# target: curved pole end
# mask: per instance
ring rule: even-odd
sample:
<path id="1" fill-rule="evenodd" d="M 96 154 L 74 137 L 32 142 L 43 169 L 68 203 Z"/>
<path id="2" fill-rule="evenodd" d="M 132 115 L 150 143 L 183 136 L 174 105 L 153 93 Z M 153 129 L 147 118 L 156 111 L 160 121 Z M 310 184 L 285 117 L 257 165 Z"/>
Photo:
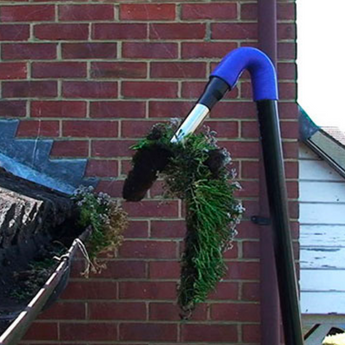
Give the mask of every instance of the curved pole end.
<path id="1" fill-rule="evenodd" d="M 211 77 L 218 77 L 225 81 L 233 90 L 239 78 L 244 70 L 248 70 L 251 76 L 254 101 L 269 100 L 278 100 L 278 95 L 277 80 L 275 68 L 269 57 L 257 48 L 249 47 L 243 47 L 235 50 L 226 55 L 220 63 L 211 74 Z"/>

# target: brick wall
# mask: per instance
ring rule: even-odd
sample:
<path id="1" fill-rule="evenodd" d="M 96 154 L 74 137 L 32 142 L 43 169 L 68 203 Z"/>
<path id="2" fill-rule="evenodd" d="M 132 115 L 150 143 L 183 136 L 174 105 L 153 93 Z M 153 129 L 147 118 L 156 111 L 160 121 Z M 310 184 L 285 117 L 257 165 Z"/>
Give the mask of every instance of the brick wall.
<path id="1" fill-rule="evenodd" d="M 257 46 L 257 5 L 255 0 L 227 1 L 108 1 L 3 1 L 0 8 L 0 29 L 1 51 L 0 73 L 1 87 L 0 116 L 21 118 L 17 137 L 49 137 L 55 139 L 51 157 L 89 157 L 87 175 L 100 177 L 99 189 L 107 192 L 114 197 L 120 196 L 123 178 L 129 167 L 130 147 L 153 123 L 173 117 L 183 117 L 200 94 L 209 73 L 219 59 L 237 46 Z M 217 131 L 222 144 L 230 150 L 243 189 L 239 194 L 247 210 L 233 250 L 226 253 L 229 269 L 228 274 L 205 304 L 199 306 L 191 322 L 180 324 L 175 303 L 175 288 L 179 273 L 179 260 L 184 232 L 181 203 L 176 200 L 160 203 L 161 188 L 158 182 L 143 202 L 124 204 L 132 220 L 117 259 L 109 260 L 107 271 L 86 281 L 79 275 L 77 262 L 67 289 L 59 301 L 33 324 L 23 342 L 30 344 L 109 344 L 194 343 L 207 342 L 211 343 L 260 344 L 259 261 L 258 227 L 249 222 L 250 216 L 258 213 L 259 173 L 258 157 L 259 149 L 257 125 L 248 77 L 246 73 L 237 87 L 213 111 L 209 125 Z M 294 2 L 286 0 L 278 3 L 280 111 L 289 190 L 291 217 L 297 218 L 297 151 L 297 115 L 296 111 Z"/>

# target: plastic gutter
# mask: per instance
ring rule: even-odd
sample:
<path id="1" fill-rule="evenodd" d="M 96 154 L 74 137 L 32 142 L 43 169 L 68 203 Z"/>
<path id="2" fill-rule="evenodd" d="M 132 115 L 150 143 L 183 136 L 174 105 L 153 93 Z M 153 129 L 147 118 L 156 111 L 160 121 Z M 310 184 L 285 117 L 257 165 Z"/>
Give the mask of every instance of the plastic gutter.
<path id="1" fill-rule="evenodd" d="M 85 230 L 79 237 L 75 239 L 66 254 L 62 257 L 59 265 L 46 282 L 26 307 L 10 325 L 0 337 L 0 345 L 16 345 L 24 335 L 32 323 L 37 317 L 46 304 L 47 302 L 54 292 L 59 283 L 67 272 L 71 261 L 77 250 L 79 245 L 79 241 L 85 241 L 90 234 L 90 230 Z"/>
<path id="2" fill-rule="evenodd" d="M 267 345 L 274 345 L 279 344 L 281 340 L 280 323 L 281 321 L 277 275 L 274 255 L 273 234 L 273 230 L 271 224 L 259 225 L 260 231 L 260 289 L 261 343 Z M 258 34 L 259 48 L 269 56 L 273 64 L 277 65 L 277 0 L 258 0 Z M 271 219 L 268 198 L 266 180 L 266 176 L 263 163 L 260 163 L 259 182 L 260 183 L 259 198 L 260 203 L 259 214 L 263 219 Z M 260 154 L 260 161 L 263 161 L 262 151 Z"/>

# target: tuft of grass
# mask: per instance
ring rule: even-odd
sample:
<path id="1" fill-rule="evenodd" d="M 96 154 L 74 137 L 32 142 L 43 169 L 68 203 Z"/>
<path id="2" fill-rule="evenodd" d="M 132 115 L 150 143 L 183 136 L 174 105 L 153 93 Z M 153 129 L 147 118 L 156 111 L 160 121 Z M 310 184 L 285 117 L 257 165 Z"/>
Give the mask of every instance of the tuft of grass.
<path id="1" fill-rule="evenodd" d="M 208 130 L 203 133 L 189 135 L 184 142 L 171 144 L 170 141 L 176 129 L 172 124 L 157 124 L 151 131 L 148 136 L 132 148 L 139 151 L 157 145 L 170 151 L 172 156 L 161 174 L 165 183 L 166 195 L 184 200 L 186 205 L 186 218 L 187 232 L 185 238 L 185 249 L 181 259 L 181 275 L 178 287 L 178 302 L 182 311 L 181 318 L 188 319 L 197 304 L 206 300 L 209 293 L 216 288 L 217 283 L 224 277 L 227 268 L 223 258 L 223 253 L 231 247 L 231 243 L 236 233 L 235 227 L 239 222 L 244 209 L 241 204 L 234 196 L 234 192 L 240 188 L 239 183 L 232 181 L 235 176 L 234 171 L 227 168 L 231 161 L 230 155 L 226 150 L 218 147 L 215 137 L 215 133 Z"/>

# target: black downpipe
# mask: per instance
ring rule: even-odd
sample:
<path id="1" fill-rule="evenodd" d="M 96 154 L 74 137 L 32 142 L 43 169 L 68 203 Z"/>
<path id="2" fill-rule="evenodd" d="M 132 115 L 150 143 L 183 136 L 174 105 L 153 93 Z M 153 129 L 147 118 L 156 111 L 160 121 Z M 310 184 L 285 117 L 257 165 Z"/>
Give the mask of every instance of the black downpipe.
<path id="1" fill-rule="evenodd" d="M 282 146 L 277 106 L 277 101 L 273 100 L 256 101 L 264 164 L 269 204 L 273 228 L 273 236 L 274 250 L 278 279 L 280 302 L 282 312 L 283 326 L 286 345 L 303 345 L 303 338 L 302 334 L 300 312 L 298 300 L 298 291 L 293 251 L 289 222 L 289 218 L 285 180 Z"/>

